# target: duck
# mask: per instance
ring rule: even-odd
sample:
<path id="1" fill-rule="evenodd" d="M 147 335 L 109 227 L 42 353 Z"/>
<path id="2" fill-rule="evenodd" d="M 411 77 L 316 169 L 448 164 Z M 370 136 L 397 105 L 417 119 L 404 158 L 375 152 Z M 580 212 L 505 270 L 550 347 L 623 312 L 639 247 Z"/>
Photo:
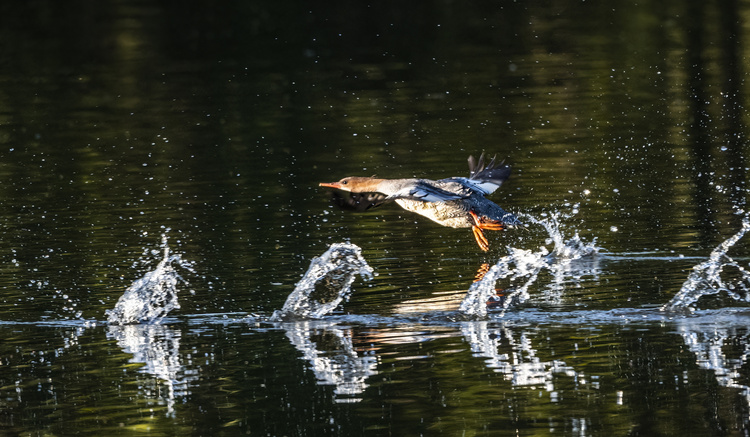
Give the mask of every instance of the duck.
<path id="1" fill-rule="evenodd" d="M 371 177 L 349 176 L 335 182 L 322 182 L 319 186 L 334 189 L 332 196 L 334 203 L 343 208 L 359 211 L 365 211 L 388 202 L 394 202 L 404 209 L 425 217 L 443 226 L 454 228 L 470 228 L 477 244 L 482 251 L 489 252 L 490 245 L 483 231 L 497 231 L 519 227 L 522 223 L 517 216 L 504 210 L 498 205 L 485 197 L 498 189 L 511 175 L 511 165 L 496 161 L 496 156 L 488 161 L 483 152 L 477 161 L 472 155 L 468 157 L 469 177 L 452 177 L 444 179 L 434 180 L 420 178 L 386 179 Z M 349 196 L 343 196 L 340 192 L 348 192 Z"/>

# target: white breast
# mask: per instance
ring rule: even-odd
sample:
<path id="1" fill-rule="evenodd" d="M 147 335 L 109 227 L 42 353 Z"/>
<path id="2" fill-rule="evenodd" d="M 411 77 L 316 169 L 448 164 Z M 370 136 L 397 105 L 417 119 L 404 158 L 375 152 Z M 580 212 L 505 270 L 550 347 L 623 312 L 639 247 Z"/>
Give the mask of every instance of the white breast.
<path id="1" fill-rule="evenodd" d="M 426 202 L 404 199 L 397 199 L 396 202 L 405 210 L 419 214 L 441 225 L 456 228 L 464 228 L 472 225 L 465 212 L 453 202 Z"/>

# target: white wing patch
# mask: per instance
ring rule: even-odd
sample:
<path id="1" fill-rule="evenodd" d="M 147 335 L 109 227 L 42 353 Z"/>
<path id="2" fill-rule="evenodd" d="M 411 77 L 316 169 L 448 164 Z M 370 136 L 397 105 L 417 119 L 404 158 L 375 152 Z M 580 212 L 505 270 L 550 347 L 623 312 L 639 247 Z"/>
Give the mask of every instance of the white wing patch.
<path id="1" fill-rule="evenodd" d="M 416 186 L 402 188 L 388 197 L 390 199 L 404 199 L 417 200 L 427 202 L 439 202 L 452 200 L 456 200 L 464 198 L 463 196 L 439 189 L 421 184 Z"/>
<path id="2" fill-rule="evenodd" d="M 462 197 L 458 195 L 453 194 L 446 192 L 435 191 L 429 190 L 425 190 L 418 188 L 414 188 L 410 193 L 410 198 L 427 202 L 439 202 L 444 201 L 461 199 Z"/>
<path id="3" fill-rule="evenodd" d="M 486 181 L 460 177 L 450 179 L 458 182 L 472 190 L 477 191 L 485 195 L 491 194 L 499 188 L 501 185 L 491 181 L 484 180 Z"/>

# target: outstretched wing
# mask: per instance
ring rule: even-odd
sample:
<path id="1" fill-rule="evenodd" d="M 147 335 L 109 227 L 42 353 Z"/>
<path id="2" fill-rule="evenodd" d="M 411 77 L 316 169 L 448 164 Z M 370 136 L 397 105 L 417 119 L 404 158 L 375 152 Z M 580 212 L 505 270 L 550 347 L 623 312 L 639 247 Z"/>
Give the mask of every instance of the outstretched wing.
<path id="1" fill-rule="evenodd" d="M 496 157 L 492 158 L 489 163 L 485 163 L 485 155 L 483 152 L 477 162 L 473 156 L 469 156 L 468 161 L 470 172 L 470 176 L 468 180 L 477 188 L 486 194 L 490 194 L 500 187 L 504 181 L 508 179 L 511 173 L 511 166 L 501 162 L 496 164 Z"/>
<path id="2" fill-rule="evenodd" d="M 444 190 L 434 185 L 434 182 L 428 183 L 419 180 L 414 183 L 405 186 L 389 196 L 387 200 L 405 199 L 422 201 L 427 202 L 440 202 L 461 199 L 467 196 L 465 196 Z"/>

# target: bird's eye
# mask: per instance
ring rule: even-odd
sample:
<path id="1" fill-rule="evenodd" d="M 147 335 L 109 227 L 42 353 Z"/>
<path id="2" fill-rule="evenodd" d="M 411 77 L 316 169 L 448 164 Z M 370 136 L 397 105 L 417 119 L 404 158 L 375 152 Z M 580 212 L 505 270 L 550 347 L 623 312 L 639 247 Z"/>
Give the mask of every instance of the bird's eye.
<path id="1" fill-rule="evenodd" d="M 348 181 L 343 181 L 341 182 L 343 186 L 344 185 L 348 183 Z"/>

